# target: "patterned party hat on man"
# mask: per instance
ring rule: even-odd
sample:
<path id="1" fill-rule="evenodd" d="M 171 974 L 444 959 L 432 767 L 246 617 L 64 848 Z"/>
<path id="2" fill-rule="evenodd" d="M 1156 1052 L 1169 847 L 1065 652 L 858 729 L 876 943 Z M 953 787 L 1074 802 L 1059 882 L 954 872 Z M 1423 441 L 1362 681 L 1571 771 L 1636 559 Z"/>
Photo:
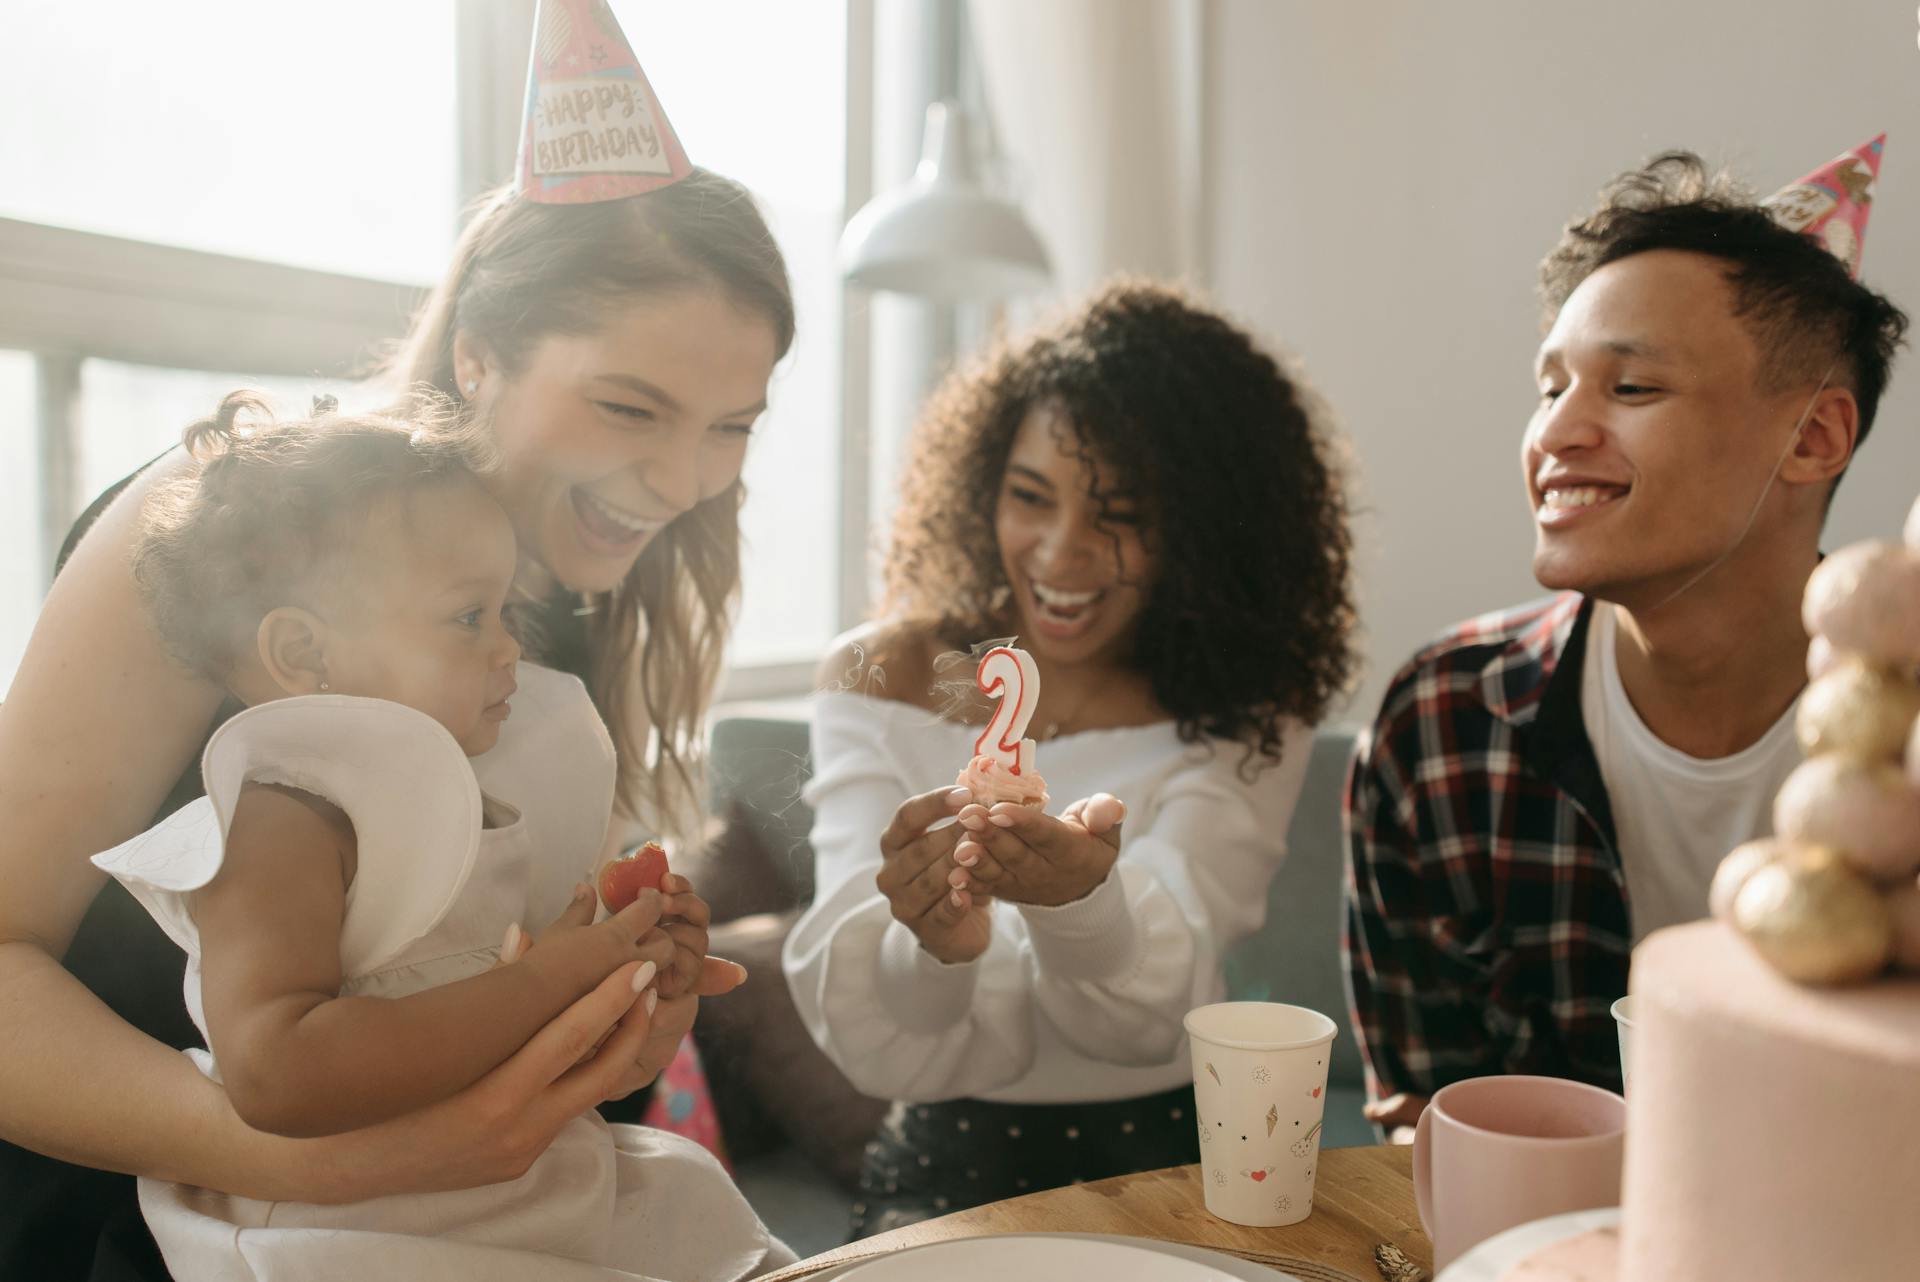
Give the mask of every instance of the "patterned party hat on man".
<path id="1" fill-rule="evenodd" d="M 692 167 L 606 0 L 538 0 L 516 186 L 521 197 L 541 203 L 588 203 L 646 193 L 680 180 Z"/>
<path id="2" fill-rule="evenodd" d="M 1837 157 L 1833 161 L 1767 198 L 1762 204 L 1780 225 L 1815 238 L 1847 266 L 1851 275 L 1858 277 L 1865 230 L 1873 199 L 1886 135 L 1882 135 Z"/>

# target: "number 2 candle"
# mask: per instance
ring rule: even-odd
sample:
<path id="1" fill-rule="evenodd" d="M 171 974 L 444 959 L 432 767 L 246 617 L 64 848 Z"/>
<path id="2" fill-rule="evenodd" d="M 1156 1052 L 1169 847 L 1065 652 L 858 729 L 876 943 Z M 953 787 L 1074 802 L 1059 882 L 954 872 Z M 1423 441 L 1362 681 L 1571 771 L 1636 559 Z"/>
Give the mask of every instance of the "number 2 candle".
<path id="1" fill-rule="evenodd" d="M 996 646 L 983 655 L 976 674 L 976 683 L 985 696 L 997 700 L 994 712 L 975 743 L 973 757 L 957 777 L 956 784 L 971 789 L 977 802 L 986 806 L 1007 800 L 1038 809 L 1047 803 L 1046 786 L 1036 767 L 1036 744 L 1024 735 L 1037 703 L 1040 685 L 1037 666 L 1027 651 L 1007 646 Z"/>

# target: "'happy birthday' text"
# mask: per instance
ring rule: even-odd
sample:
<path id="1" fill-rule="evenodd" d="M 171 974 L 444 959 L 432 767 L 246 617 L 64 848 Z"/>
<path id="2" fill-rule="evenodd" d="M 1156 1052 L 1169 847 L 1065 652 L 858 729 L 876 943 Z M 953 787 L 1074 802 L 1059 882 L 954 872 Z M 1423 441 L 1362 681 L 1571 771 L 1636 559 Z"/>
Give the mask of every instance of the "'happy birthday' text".
<path id="1" fill-rule="evenodd" d="M 541 88 L 534 123 L 534 170 L 543 174 L 634 171 L 665 172 L 661 142 L 649 105 L 632 82 L 616 80 L 556 82 Z"/>

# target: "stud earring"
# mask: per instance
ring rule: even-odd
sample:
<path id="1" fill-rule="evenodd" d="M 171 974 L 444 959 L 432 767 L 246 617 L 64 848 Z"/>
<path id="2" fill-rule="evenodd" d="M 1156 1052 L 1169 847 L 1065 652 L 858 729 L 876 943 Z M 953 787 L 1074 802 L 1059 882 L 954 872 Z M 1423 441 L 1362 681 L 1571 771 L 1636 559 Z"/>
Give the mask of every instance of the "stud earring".
<path id="1" fill-rule="evenodd" d="M 469 379 L 465 384 L 465 391 L 470 396 L 477 391 L 478 381 Z"/>
<path id="2" fill-rule="evenodd" d="M 324 680 L 319 683 L 319 691 L 326 692 L 330 690 L 330 684 Z"/>

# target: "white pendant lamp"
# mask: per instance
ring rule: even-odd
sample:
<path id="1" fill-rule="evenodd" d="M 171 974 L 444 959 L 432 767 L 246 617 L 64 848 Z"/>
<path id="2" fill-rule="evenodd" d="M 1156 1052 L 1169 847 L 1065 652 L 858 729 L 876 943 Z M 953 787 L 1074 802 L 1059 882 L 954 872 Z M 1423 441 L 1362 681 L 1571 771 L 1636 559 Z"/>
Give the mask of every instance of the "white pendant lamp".
<path id="1" fill-rule="evenodd" d="M 896 291 L 946 301 L 988 301 L 1041 290 L 1051 281 L 1050 261 L 1037 235 L 1017 205 L 988 193 L 979 181 L 968 139 L 968 119 L 958 103 L 950 100 L 928 105 L 922 154 L 911 181 L 870 201 L 849 221 L 840 240 L 839 261 L 846 280 L 870 289 Z"/>

